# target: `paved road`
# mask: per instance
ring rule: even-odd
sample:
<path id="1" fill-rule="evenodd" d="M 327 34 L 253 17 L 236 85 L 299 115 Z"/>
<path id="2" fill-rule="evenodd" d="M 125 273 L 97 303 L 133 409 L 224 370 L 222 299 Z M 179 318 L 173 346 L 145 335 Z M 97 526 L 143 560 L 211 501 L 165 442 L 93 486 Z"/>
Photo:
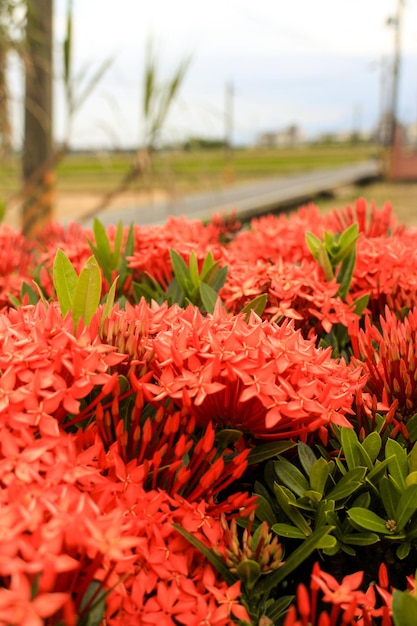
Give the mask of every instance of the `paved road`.
<path id="1" fill-rule="evenodd" d="M 340 167 L 314 170 L 304 173 L 260 181 L 186 196 L 169 201 L 156 202 L 148 206 L 130 207 L 102 213 L 99 218 L 105 225 L 117 223 L 121 219 L 126 225 L 133 221 L 137 224 L 163 224 L 169 216 L 185 216 L 190 219 L 207 219 L 212 215 L 218 213 L 229 213 L 234 209 L 238 218 L 243 221 L 259 215 L 310 201 L 322 193 L 331 191 L 342 186 L 376 178 L 380 172 L 378 163 L 374 160 Z M 92 218 L 83 222 L 84 226 L 91 226 Z"/>

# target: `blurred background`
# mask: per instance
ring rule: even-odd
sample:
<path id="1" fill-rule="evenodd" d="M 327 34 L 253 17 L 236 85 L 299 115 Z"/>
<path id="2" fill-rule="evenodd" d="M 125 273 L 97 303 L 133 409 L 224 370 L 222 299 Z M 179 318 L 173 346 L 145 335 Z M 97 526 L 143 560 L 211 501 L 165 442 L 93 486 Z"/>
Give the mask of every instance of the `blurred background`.
<path id="1" fill-rule="evenodd" d="M 391 199 L 406 220 L 413 221 L 417 164 L 402 175 L 389 168 L 396 132 L 402 155 L 413 156 L 417 146 L 417 0 L 257 0 L 215 0 L 203 4 L 189 0 L 140 2 L 129 0 L 27 0 L 0 0 L 0 197 L 3 201 L 6 221 L 19 224 L 26 213 L 33 222 L 43 213 L 33 186 L 39 185 L 45 218 L 98 212 L 109 207 L 133 205 L 194 191 L 315 168 L 370 159 L 380 160 L 382 180 L 360 194 L 380 202 Z M 342 204 L 359 194 L 358 189 L 341 189 L 329 203 Z"/>

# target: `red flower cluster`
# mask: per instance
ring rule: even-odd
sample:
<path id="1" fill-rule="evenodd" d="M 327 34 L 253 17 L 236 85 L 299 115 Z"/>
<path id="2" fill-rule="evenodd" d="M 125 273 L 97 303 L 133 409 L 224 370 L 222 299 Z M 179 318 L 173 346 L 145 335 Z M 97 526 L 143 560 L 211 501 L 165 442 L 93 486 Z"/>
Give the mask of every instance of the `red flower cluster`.
<path id="1" fill-rule="evenodd" d="M 323 571 L 316 562 L 312 570 L 311 581 L 309 591 L 303 583 L 298 586 L 296 596 L 296 603 L 291 606 L 284 622 L 284 626 L 372 626 L 377 618 L 382 626 L 392 626 L 391 611 L 391 593 L 387 590 L 388 585 L 385 564 L 380 567 L 380 585 L 370 585 L 365 593 L 361 588 L 364 572 L 360 571 L 345 576 L 340 583 L 331 575 Z M 375 594 L 375 587 L 379 593 Z"/>
<path id="2" fill-rule="evenodd" d="M 83 450 L 77 447 L 77 436 L 62 434 L 58 437 L 35 438 L 30 430 L 24 428 L 18 433 L 3 425 L 0 438 L 0 515 L 1 523 L 0 546 L 0 623 L 21 626 L 56 624 L 62 618 L 67 626 L 74 625 L 96 602 L 100 602 L 104 623 L 114 626 L 163 623 L 195 626 L 205 623 L 221 626 L 233 623 L 232 616 L 248 620 L 246 610 L 239 603 L 240 583 L 229 587 L 215 572 L 200 553 L 178 534 L 172 524 L 179 524 L 207 545 L 222 545 L 227 537 L 220 522 L 207 514 L 204 502 L 192 504 L 180 498 L 172 499 L 163 491 L 143 491 L 143 467 L 126 476 L 114 455 L 107 457 L 108 476 L 99 467 L 98 458 L 107 456 L 99 442 Z"/>
<path id="3" fill-rule="evenodd" d="M 148 360 L 147 367 L 153 374 L 153 382 L 145 375 L 144 380 L 132 375 L 132 382 L 136 390 L 142 392 L 149 403 L 161 403 L 167 398 L 196 417 L 197 424 L 206 427 L 211 423 L 221 428 L 236 428 L 261 439 L 277 439 L 305 435 L 331 423 L 348 426 L 352 402 L 357 390 L 363 383 L 360 368 L 354 369 L 331 358 L 330 351 L 316 348 L 313 339 L 307 340 L 287 321 L 280 326 L 259 320 L 254 315 L 248 324 L 242 316 L 229 317 L 219 304 L 213 316 L 204 316 L 192 306 L 184 310 L 177 308 L 169 329 L 160 332 L 147 341 Z"/>

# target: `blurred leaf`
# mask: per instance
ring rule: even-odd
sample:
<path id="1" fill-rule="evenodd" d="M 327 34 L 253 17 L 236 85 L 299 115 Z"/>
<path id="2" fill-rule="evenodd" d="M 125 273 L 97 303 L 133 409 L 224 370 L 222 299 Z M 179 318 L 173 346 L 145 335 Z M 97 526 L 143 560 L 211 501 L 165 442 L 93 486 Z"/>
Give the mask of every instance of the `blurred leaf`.
<path id="1" fill-rule="evenodd" d="M 417 623 L 417 597 L 413 596 L 407 591 L 401 591 L 397 589 L 394 589 L 392 597 L 392 609 L 394 626 L 415 626 Z"/>
<path id="2" fill-rule="evenodd" d="M 274 457 L 292 448 L 296 445 L 294 442 L 288 441 L 278 441 L 264 444 L 260 444 L 253 448 L 251 450 L 248 456 L 248 464 L 251 465 L 256 464 Z"/>
<path id="3" fill-rule="evenodd" d="M 214 312 L 215 306 L 218 299 L 218 295 L 214 289 L 204 282 L 199 283 L 199 292 L 202 304 L 207 312 L 211 314 Z"/>
<path id="4" fill-rule="evenodd" d="M 64 318 L 68 311 L 72 309 L 74 293 L 78 278 L 75 270 L 71 262 L 64 252 L 60 249 L 58 249 L 55 256 L 53 267 L 53 281 L 62 315 Z"/>
<path id="5" fill-rule="evenodd" d="M 78 278 L 74 292 L 72 306 L 72 312 L 75 330 L 77 329 L 79 320 L 82 318 L 85 325 L 89 324 L 93 315 L 97 310 L 101 297 L 101 273 L 96 259 L 93 255 L 87 261 Z"/>
<path id="6" fill-rule="evenodd" d="M 253 560 L 249 559 L 243 559 L 238 565 L 236 571 L 238 577 L 243 583 L 248 590 L 253 590 L 261 575 L 261 567 L 259 563 Z"/>
<path id="7" fill-rule="evenodd" d="M 267 294 L 262 294 L 257 296 L 244 306 L 241 310 L 242 313 L 246 314 L 246 321 L 249 321 L 251 310 L 257 315 L 261 317 L 266 305 L 267 301 Z"/>

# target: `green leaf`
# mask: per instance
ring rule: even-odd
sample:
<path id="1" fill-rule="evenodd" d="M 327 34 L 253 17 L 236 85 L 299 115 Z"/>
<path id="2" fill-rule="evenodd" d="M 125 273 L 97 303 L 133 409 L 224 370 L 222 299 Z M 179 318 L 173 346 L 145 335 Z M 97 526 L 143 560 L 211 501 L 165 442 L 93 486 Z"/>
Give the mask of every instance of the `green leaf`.
<path id="1" fill-rule="evenodd" d="M 105 320 L 111 315 L 114 304 L 117 284 L 118 278 L 116 277 L 111 286 L 107 295 L 106 302 L 102 314 L 100 322 L 100 331 L 102 330 L 103 324 Z"/>
<path id="2" fill-rule="evenodd" d="M 121 220 L 118 223 L 114 240 L 113 247 L 113 251 L 111 254 L 111 266 L 113 270 L 118 269 L 120 264 L 121 258 L 121 249 L 123 238 L 123 224 Z"/>
<path id="3" fill-rule="evenodd" d="M 190 273 L 189 269 L 180 255 L 174 250 L 170 248 L 170 256 L 173 268 L 174 275 L 184 295 L 188 294 L 191 284 L 190 277 Z"/>
<path id="4" fill-rule="evenodd" d="M 317 259 L 324 272 L 326 282 L 331 282 L 334 278 L 334 274 L 333 270 L 328 254 L 327 250 L 323 247 L 321 247 L 318 252 Z"/>
<path id="5" fill-rule="evenodd" d="M 220 268 L 220 260 L 211 267 L 205 275 L 200 277 L 200 280 L 203 281 L 212 287 L 217 293 L 225 283 L 228 271 L 228 267 L 224 266 Z"/>
<path id="6" fill-rule="evenodd" d="M 312 467 L 316 462 L 317 458 L 312 450 L 310 446 L 309 446 L 303 442 L 299 442 L 297 445 L 297 449 L 300 462 L 306 474 L 309 475 Z"/>
<path id="7" fill-rule="evenodd" d="M 417 510 L 417 485 L 411 485 L 405 489 L 400 498 L 394 518 L 397 524 L 397 529 L 400 533 L 404 529 L 407 523 L 416 512 Z"/>
<path id="8" fill-rule="evenodd" d="M 312 529 L 298 509 L 294 507 L 295 498 L 291 491 L 285 487 L 275 483 L 274 486 L 274 492 L 279 505 L 284 513 L 291 521 L 296 526 L 303 532 L 306 537 L 312 534 Z"/>
<path id="9" fill-rule="evenodd" d="M 251 310 L 257 315 L 261 317 L 266 305 L 267 301 L 267 294 L 262 294 L 257 296 L 244 306 L 241 310 L 242 313 L 246 314 L 246 321 L 249 321 Z"/>
<path id="10" fill-rule="evenodd" d="M 397 548 L 396 551 L 396 556 L 401 560 L 408 557 L 408 556 L 410 552 L 411 546 L 410 542 L 406 541 L 400 543 Z"/>
<path id="11" fill-rule="evenodd" d="M 317 260 L 319 250 L 322 246 L 323 245 L 321 240 L 316 236 L 310 232 L 306 232 L 306 242 L 309 249 L 315 259 Z"/>
<path id="12" fill-rule="evenodd" d="M 206 277 L 208 273 L 214 265 L 214 261 L 212 253 L 209 251 L 206 256 L 203 262 L 203 264 L 200 275 L 200 280 L 206 282 L 210 284 L 206 279 Z"/>
<path id="13" fill-rule="evenodd" d="M 309 473 L 310 483 L 311 488 L 316 491 L 323 495 L 325 488 L 329 475 L 329 465 L 327 461 L 323 458 L 319 458 L 312 466 Z"/>
<path id="14" fill-rule="evenodd" d="M 382 444 L 382 440 L 379 434 L 375 430 L 374 432 L 369 433 L 362 443 L 362 446 L 366 451 L 373 464 L 374 463 L 381 449 Z"/>
<path id="15" fill-rule="evenodd" d="M 58 300 L 63 318 L 71 308 L 72 310 L 74 293 L 78 278 L 75 270 L 69 259 L 61 249 L 58 249 L 55 256 L 53 267 L 53 281 L 55 290 L 57 294 Z"/>
<path id="16" fill-rule="evenodd" d="M 406 427 L 409 434 L 410 440 L 413 443 L 417 441 L 417 413 L 407 420 Z"/>
<path id="17" fill-rule="evenodd" d="M 392 600 L 393 621 L 395 626 L 415 626 L 417 623 L 417 598 L 413 596 L 407 591 L 399 591 L 398 589 L 394 589 Z"/>
<path id="18" fill-rule="evenodd" d="M 264 496 L 260 494 L 256 494 L 257 498 L 256 517 L 261 521 L 266 521 L 270 527 L 271 526 L 276 523 L 277 519 L 275 514 L 268 500 Z"/>
<path id="19" fill-rule="evenodd" d="M 401 492 L 395 482 L 385 475 L 381 480 L 379 484 L 379 491 L 383 505 L 387 514 L 390 519 L 396 519 L 397 512 L 397 508 L 401 497 Z"/>
<path id="20" fill-rule="evenodd" d="M 294 442 L 288 441 L 277 441 L 258 445 L 254 448 L 252 448 L 248 456 L 248 464 L 251 465 L 259 463 L 279 455 L 288 450 L 292 448 L 296 445 Z"/>
<path id="21" fill-rule="evenodd" d="M 348 468 L 351 470 L 361 465 L 361 456 L 359 450 L 359 441 L 354 429 L 342 427 L 340 431 L 340 436 L 343 453 L 345 457 Z"/>
<path id="22" fill-rule="evenodd" d="M 408 460 L 409 468 L 408 472 L 410 474 L 417 471 L 417 444 L 414 444 L 408 456 Z"/>
<path id="23" fill-rule="evenodd" d="M 369 296 L 370 295 L 366 294 L 362 296 L 353 301 L 351 307 L 356 315 L 360 316 L 364 313 L 363 312 L 368 304 L 369 300 Z"/>
<path id="24" fill-rule="evenodd" d="M 398 486 L 402 491 L 405 487 L 405 479 L 408 473 L 408 462 L 406 450 L 396 441 L 389 438 L 386 443 L 385 450 L 385 457 L 390 459 L 388 463 L 388 470 L 390 474 L 396 482 Z"/>
<path id="25" fill-rule="evenodd" d="M 353 507 L 346 512 L 351 520 L 360 527 L 372 532 L 387 535 L 392 534 L 387 527 L 385 520 L 380 517 L 372 511 L 359 507 Z"/>
<path id="26" fill-rule="evenodd" d="M 348 497 L 362 485 L 364 477 L 366 473 L 366 468 L 362 467 L 358 467 L 351 470 L 341 477 L 341 478 L 332 490 L 326 495 L 326 499 L 330 500 L 331 499 L 337 501 Z"/>
<path id="27" fill-rule="evenodd" d="M 299 496 L 303 496 L 310 486 L 307 480 L 300 470 L 287 460 L 280 459 L 274 463 L 275 472 L 282 483 L 292 491 Z"/>
<path id="28" fill-rule="evenodd" d="M 79 320 L 82 319 L 85 325 L 89 324 L 93 315 L 97 310 L 101 297 L 101 289 L 102 285 L 100 269 L 94 255 L 87 261 L 79 276 L 75 287 L 72 306 L 72 311 L 75 331 L 77 329 Z"/>
<path id="29" fill-rule="evenodd" d="M 80 603 L 80 613 L 82 617 L 80 623 L 86 626 L 100 626 L 102 623 L 104 618 L 106 605 L 106 590 L 103 586 L 103 583 L 95 580 L 93 580 L 89 585 Z"/>
<path id="30" fill-rule="evenodd" d="M 199 285 L 200 281 L 199 271 L 197 257 L 194 251 L 192 251 L 189 258 L 189 272 L 192 288 L 196 287 Z"/>
<path id="31" fill-rule="evenodd" d="M 128 276 L 132 273 L 132 270 L 127 267 L 128 262 L 127 258 L 133 255 L 134 251 L 134 225 L 131 223 L 128 233 L 121 261 L 118 268 L 120 290 L 123 290 L 123 288 Z"/>
<path id="32" fill-rule="evenodd" d="M 236 579 L 223 561 L 219 558 L 202 542 L 187 530 L 175 523 L 171 524 L 187 541 L 201 552 L 217 570 L 229 586 L 233 585 L 236 581 Z"/>
<path id="33" fill-rule="evenodd" d="M 337 281 L 340 285 L 338 290 L 338 294 L 343 301 L 345 300 L 349 290 L 351 282 L 356 261 L 356 251 L 354 248 L 344 259 L 337 275 Z"/>
<path id="34" fill-rule="evenodd" d="M 378 534 L 371 532 L 359 532 L 357 533 L 344 534 L 342 537 L 343 544 L 344 543 L 352 545 L 365 546 L 374 544 L 380 541 L 380 538 Z"/>
<path id="35" fill-rule="evenodd" d="M 213 313 L 218 299 L 218 295 L 214 289 L 204 282 L 199 283 L 199 292 L 202 303 L 206 311 L 211 314 Z"/>
<path id="36" fill-rule="evenodd" d="M 284 523 L 274 523 L 270 528 L 280 537 L 284 537 L 294 539 L 301 539 L 301 540 L 305 539 L 305 534 L 298 528 L 292 525 Z"/>

